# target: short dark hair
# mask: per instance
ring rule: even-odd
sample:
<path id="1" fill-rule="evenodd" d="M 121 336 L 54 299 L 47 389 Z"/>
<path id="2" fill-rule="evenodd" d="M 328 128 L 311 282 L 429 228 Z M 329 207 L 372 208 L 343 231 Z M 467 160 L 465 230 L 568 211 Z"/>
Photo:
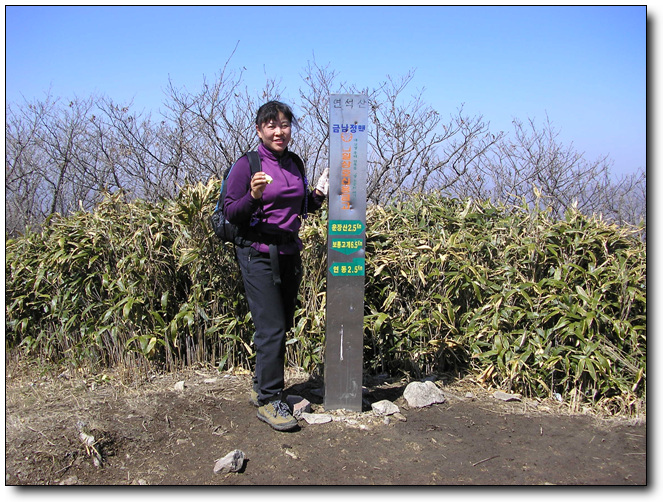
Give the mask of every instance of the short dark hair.
<path id="1" fill-rule="evenodd" d="M 284 103 L 273 100 L 262 105 L 259 109 L 256 116 L 256 125 L 259 127 L 273 120 L 277 120 L 279 116 L 279 113 L 283 113 L 286 118 L 293 126 L 297 127 L 297 121 L 290 107 Z"/>

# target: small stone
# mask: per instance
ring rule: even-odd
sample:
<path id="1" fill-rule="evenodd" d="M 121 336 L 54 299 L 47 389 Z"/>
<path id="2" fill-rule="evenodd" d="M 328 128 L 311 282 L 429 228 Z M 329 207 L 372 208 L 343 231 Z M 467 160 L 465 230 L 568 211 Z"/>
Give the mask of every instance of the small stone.
<path id="1" fill-rule="evenodd" d="M 301 417 L 309 424 L 320 424 L 327 423 L 332 421 L 332 416 L 327 414 L 318 414 L 302 412 Z"/>
<path id="2" fill-rule="evenodd" d="M 388 400 L 382 400 L 372 404 L 371 406 L 374 413 L 379 416 L 387 416 L 392 415 L 400 411 L 397 405 L 392 402 Z"/>
<path id="3" fill-rule="evenodd" d="M 298 419 L 301 418 L 302 413 L 311 413 L 311 403 L 306 399 L 300 396 L 292 395 L 286 396 L 286 401 L 294 417 Z"/>
<path id="4" fill-rule="evenodd" d="M 407 420 L 407 419 L 402 413 L 398 412 L 398 413 L 393 414 L 393 417 L 399 420 L 399 421 L 406 422 Z"/>
<path id="5" fill-rule="evenodd" d="M 309 413 L 313 410 L 311 408 L 311 404 L 308 400 L 304 399 L 303 400 L 295 404 L 293 408 L 293 416 L 299 419 L 303 413 Z"/>
<path id="6" fill-rule="evenodd" d="M 245 454 L 240 450 L 236 449 L 225 456 L 223 458 L 217 459 L 213 470 L 215 474 L 226 472 L 238 472 L 243 466 L 245 458 Z"/>
<path id="7" fill-rule="evenodd" d="M 512 401 L 521 401 L 521 399 L 520 395 L 515 394 L 511 394 L 500 391 L 496 391 L 493 395 L 494 398 L 507 402 Z"/>
<path id="8" fill-rule="evenodd" d="M 179 381 L 173 386 L 173 390 L 179 391 L 183 391 L 185 386 L 185 382 L 183 381 Z"/>
<path id="9" fill-rule="evenodd" d="M 294 405 L 304 399 L 304 398 L 298 395 L 287 395 L 285 398 L 286 403 L 287 403 L 291 410 L 293 409 Z"/>
<path id="10" fill-rule="evenodd" d="M 446 402 L 446 398 L 441 390 L 432 381 L 428 381 L 424 382 L 411 382 L 406 388 L 403 395 L 409 406 L 418 408 L 429 406 L 433 404 Z"/>
<path id="11" fill-rule="evenodd" d="M 465 394 L 465 398 L 472 400 L 475 400 L 475 396 L 472 392 L 468 392 Z"/>

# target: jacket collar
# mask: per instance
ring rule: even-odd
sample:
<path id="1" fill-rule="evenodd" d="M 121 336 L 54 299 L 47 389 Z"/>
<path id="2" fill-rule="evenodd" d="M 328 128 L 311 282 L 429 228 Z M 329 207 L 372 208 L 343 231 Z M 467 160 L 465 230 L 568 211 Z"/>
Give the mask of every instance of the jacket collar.
<path id="1" fill-rule="evenodd" d="M 280 159 L 288 157 L 290 152 L 286 147 L 282 155 L 278 156 L 272 151 L 266 147 L 261 142 L 258 147 L 258 151 L 266 157 L 273 160 L 278 162 Z"/>

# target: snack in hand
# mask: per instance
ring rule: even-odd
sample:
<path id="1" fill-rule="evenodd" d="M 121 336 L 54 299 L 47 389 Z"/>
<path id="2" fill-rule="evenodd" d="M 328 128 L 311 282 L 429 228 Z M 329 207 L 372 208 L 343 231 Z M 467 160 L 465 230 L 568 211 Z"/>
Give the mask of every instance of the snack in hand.
<path id="1" fill-rule="evenodd" d="M 273 178 L 270 175 L 266 174 L 265 175 L 266 183 L 269 184 L 271 184 L 273 182 Z"/>

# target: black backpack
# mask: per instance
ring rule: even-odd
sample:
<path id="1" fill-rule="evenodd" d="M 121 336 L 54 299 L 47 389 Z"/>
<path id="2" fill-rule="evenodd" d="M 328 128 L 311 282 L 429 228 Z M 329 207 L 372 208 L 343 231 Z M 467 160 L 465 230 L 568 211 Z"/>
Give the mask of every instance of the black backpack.
<path id="1" fill-rule="evenodd" d="M 241 245 L 248 245 L 252 242 L 261 240 L 260 233 L 247 226 L 240 227 L 229 222 L 226 218 L 223 212 L 227 186 L 226 188 L 227 180 L 233 166 L 231 166 L 225 171 L 219 198 L 214 211 L 210 219 L 210 223 L 216 235 L 221 241 Z M 254 151 L 246 152 L 250 166 L 250 178 L 257 172 L 261 170 L 261 162 L 258 152 Z M 297 166 L 303 179 L 306 195 L 308 185 L 303 162 L 296 154 L 287 151 Z M 301 213 L 306 219 L 308 196 L 305 196 Z"/>

